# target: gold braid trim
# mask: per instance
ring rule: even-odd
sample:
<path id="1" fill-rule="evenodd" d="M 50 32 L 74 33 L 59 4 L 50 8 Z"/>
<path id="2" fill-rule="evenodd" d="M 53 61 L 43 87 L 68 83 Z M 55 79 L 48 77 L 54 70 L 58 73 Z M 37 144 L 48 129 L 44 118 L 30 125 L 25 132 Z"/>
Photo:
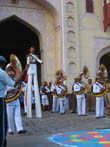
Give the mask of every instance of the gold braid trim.
<path id="1" fill-rule="evenodd" d="M 74 92 L 74 94 L 79 95 L 85 92 L 85 89 L 83 89 L 77 92 Z"/>
<path id="2" fill-rule="evenodd" d="M 98 97 L 104 96 L 107 92 L 108 91 L 108 87 L 105 83 L 105 90 L 103 92 L 99 93 L 96 94 L 95 92 L 94 94 L 92 90 L 92 95 Z"/>
<path id="3" fill-rule="evenodd" d="M 5 102 L 6 100 L 6 103 L 9 103 L 17 99 L 18 97 L 19 99 L 19 97 L 22 93 L 22 85 L 20 85 L 20 89 L 16 96 L 9 99 L 6 98 Z"/>

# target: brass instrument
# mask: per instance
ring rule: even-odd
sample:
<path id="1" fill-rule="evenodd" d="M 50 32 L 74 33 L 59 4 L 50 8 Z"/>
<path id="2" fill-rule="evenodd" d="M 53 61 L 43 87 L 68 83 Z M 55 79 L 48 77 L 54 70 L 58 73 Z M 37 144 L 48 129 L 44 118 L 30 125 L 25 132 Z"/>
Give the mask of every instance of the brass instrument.
<path id="1" fill-rule="evenodd" d="M 61 69 L 57 71 L 55 75 L 55 77 L 58 81 L 61 80 L 63 81 L 67 79 L 67 77 L 63 70 Z"/>
<path id="2" fill-rule="evenodd" d="M 61 89 L 61 92 L 58 94 L 57 92 L 56 94 L 58 98 L 62 98 L 67 95 L 68 89 L 66 85 L 62 85 L 64 88 L 57 87 Z"/>
<path id="3" fill-rule="evenodd" d="M 74 94 L 79 95 L 84 93 L 85 92 L 85 88 L 81 88 L 81 90 L 76 92 L 74 92 Z"/>
<path id="4" fill-rule="evenodd" d="M 89 78 L 89 70 L 87 66 L 83 66 L 83 70 L 80 74 L 80 76 L 82 79 L 83 80 L 85 80 Z M 82 81 L 84 82 L 86 81 Z"/>
<path id="5" fill-rule="evenodd" d="M 10 61 L 12 66 L 16 72 L 16 74 L 21 74 L 22 72 L 22 66 L 20 61 L 16 55 L 12 54 L 10 56 Z"/>
<path id="6" fill-rule="evenodd" d="M 10 68 L 11 70 L 15 71 L 16 75 L 15 73 L 14 78 L 15 79 L 17 75 L 22 73 L 22 67 L 20 61 L 17 57 L 16 55 L 12 54 L 10 56 L 10 62 L 11 63 L 7 64 L 6 69 L 7 73 Z M 17 99 L 18 97 L 19 99 L 19 97 L 22 93 L 22 85 L 20 85 L 20 88 L 18 88 L 7 91 L 6 98 L 6 103 L 9 103 Z"/>
<path id="7" fill-rule="evenodd" d="M 74 86 L 72 89 L 74 94 L 77 95 L 83 94 L 85 91 L 85 87 L 80 86 L 80 91 L 75 92 L 74 90 Z M 78 83 L 78 85 L 79 85 L 79 84 Z"/>
<path id="8" fill-rule="evenodd" d="M 56 95 L 56 86 L 54 85 L 55 86 L 51 92 L 52 95 Z"/>
<path id="9" fill-rule="evenodd" d="M 19 98 L 19 97 L 22 93 L 22 87 L 21 84 L 19 89 L 13 89 L 8 91 L 5 99 L 6 103 L 9 103 Z"/>
<path id="10" fill-rule="evenodd" d="M 41 85 L 40 90 L 43 94 L 47 94 L 48 92 L 46 88 L 44 87 L 46 86 L 42 86 Z"/>
<path id="11" fill-rule="evenodd" d="M 103 87 L 100 92 L 101 93 L 94 93 L 93 90 L 93 86 L 92 89 L 92 95 L 98 97 L 104 96 L 108 91 L 108 85 L 103 82 L 101 80 L 101 85 L 103 83 Z"/>

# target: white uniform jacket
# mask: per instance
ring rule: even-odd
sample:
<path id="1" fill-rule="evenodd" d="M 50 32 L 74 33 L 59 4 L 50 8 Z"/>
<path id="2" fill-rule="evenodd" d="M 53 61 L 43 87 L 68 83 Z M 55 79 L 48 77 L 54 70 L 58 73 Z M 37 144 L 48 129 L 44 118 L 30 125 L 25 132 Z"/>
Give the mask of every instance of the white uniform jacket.
<path id="1" fill-rule="evenodd" d="M 36 74 L 37 72 L 37 66 L 36 62 L 42 63 L 42 61 L 34 54 L 30 54 L 27 58 L 27 64 L 29 64 L 30 65 L 28 70 L 28 74 Z"/>
<path id="2" fill-rule="evenodd" d="M 100 93 L 102 88 L 103 88 L 103 85 L 98 82 L 96 82 L 95 84 L 94 82 L 93 88 L 93 92 L 96 93 Z M 102 97 L 103 97 L 103 96 L 102 95 Z"/>
<path id="3" fill-rule="evenodd" d="M 50 89 L 46 86 L 42 86 L 40 92 L 41 95 L 48 95 L 46 94 L 50 92 Z M 45 93 L 41 90 L 44 88 L 46 92 L 47 93 Z"/>
<path id="4" fill-rule="evenodd" d="M 79 92 L 83 86 L 81 83 L 78 82 L 74 84 L 74 92 Z M 82 94 L 78 95 L 77 94 L 77 98 L 80 98 L 85 96 L 83 92 Z"/>

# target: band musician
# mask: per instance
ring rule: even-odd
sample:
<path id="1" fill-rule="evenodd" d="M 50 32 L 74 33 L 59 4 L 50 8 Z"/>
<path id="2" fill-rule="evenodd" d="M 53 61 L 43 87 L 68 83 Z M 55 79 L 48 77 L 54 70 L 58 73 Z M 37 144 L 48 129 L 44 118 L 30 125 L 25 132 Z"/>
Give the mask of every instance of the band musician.
<path id="1" fill-rule="evenodd" d="M 63 80 L 59 80 L 59 84 L 56 88 L 56 94 L 59 100 L 60 112 L 60 114 L 64 114 L 66 111 L 67 102 L 66 101 L 66 96 L 68 91 L 67 86 L 63 84 Z"/>
<path id="2" fill-rule="evenodd" d="M 96 118 L 103 118 L 104 116 L 104 96 L 100 94 L 104 94 L 103 93 L 105 89 L 104 85 L 101 81 L 100 76 L 97 75 L 96 77 L 96 81 L 93 85 L 93 93 L 97 94 L 96 95 Z"/>
<path id="3" fill-rule="evenodd" d="M 20 100 L 19 98 L 22 93 L 22 90 L 19 89 L 23 89 L 19 87 L 21 86 L 19 85 L 15 87 L 11 86 L 7 86 L 6 93 L 7 110 L 8 122 L 8 130 L 9 134 L 14 134 L 15 132 L 15 127 L 16 125 L 16 129 L 19 135 L 20 134 L 26 133 L 26 130 L 24 130 L 22 122 L 21 109 L 20 104 Z M 15 80 L 16 76 L 16 72 L 14 71 L 12 66 L 11 66 L 6 69 L 9 76 L 14 80 Z M 18 95 L 20 96 L 17 96 Z"/>
<path id="4" fill-rule="evenodd" d="M 42 110 L 44 111 L 49 110 L 47 111 L 51 110 L 49 108 L 49 104 L 48 93 L 50 93 L 50 91 L 48 87 L 48 85 L 46 81 L 44 81 L 40 89 L 41 98 L 42 104 Z"/>
<path id="5" fill-rule="evenodd" d="M 85 92 L 85 88 L 84 88 L 82 83 L 81 82 L 81 77 L 80 76 L 76 78 L 75 77 L 74 91 L 75 95 L 76 93 L 77 102 L 77 106 L 78 116 L 82 116 L 80 115 L 86 116 L 86 105 Z"/>

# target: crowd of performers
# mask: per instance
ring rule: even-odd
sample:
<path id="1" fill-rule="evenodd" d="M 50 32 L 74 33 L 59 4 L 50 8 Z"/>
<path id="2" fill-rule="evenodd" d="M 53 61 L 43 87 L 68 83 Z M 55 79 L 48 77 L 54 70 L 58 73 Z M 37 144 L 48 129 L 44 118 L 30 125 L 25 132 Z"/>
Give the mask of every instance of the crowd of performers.
<path id="1" fill-rule="evenodd" d="M 110 115 L 110 89 L 108 81 L 107 83 L 107 78 L 103 73 L 99 72 L 98 71 L 94 84 L 92 81 L 89 77 L 85 77 L 84 74 L 81 73 L 78 77 L 74 78 L 74 82 L 72 88 L 71 96 L 68 95 L 68 89 L 66 85 L 65 84 L 65 80 L 60 77 L 61 78 L 56 78 L 55 83 L 50 82 L 50 83 L 45 82 L 47 81 L 42 82 L 42 83 L 39 88 L 40 96 L 41 107 L 42 111 L 51 111 L 49 112 L 54 113 L 56 112 L 61 114 L 65 114 L 68 110 L 72 110 L 71 114 L 72 113 L 77 113 L 79 117 L 80 116 L 87 116 L 87 112 L 90 111 L 95 112 L 96 110 L 96 118 L 101 118 L 105 117 L 105 108 L 107 108 L 107 115 Z M 13 134 L 15 129 L 13 128 L 14 126 L 12 121 L 14 119 L 16 127 L 18 133 L 20 130 L 24 130 L 22 124 L 22 119 L 20 107 L 20 101 L 23 105 L 23 115 L 27 115 L 27 91 L 28 85 L 26 82 L 22 81 L 22 94 L 18 97 L 21 99 L 17 99 L 11 102 L 7 102 L 7 110 L 8 118 L 9 134 Z M 31 107 L 35 108 L 35 89 L 34 84 L 32 84 L 31 89 Z M 7 86 L 7 92 L 10 92 L 11 88 L 10 86 Z M 10 73 L 14 71 L 7 71 L 10 76 L 14 76 Z"/>
<path id="2" fill-rule="evenodd" d="M 6 65 L 6 60 L 1 55 L 0 58 L 0 78 L 1 82 L 0 83 L 2 88 L 3 88 L 4 85 L 4 89 L 2 89 L 1 88 L 0 103 L 1 107 L 0 108 L 0 115 L 1 119 L 0 126 L 2 131 L 0 131 L 0 136 L 2 139 L 0 143 L 1 143 L 3 147 L 7 146 L 6 145 L 6 139 L 2 138 L 5 136 L 7 128 L 6 119 L 4 119 L 4 111 L 5 106 L 4 99 L 6 102 L 7 115 L 8 123 L 8 130 L 9 134 L 13 134 L 16 132 L 20 134 L 26 133 L 26 131 L 23 127 L 22 121 L 21 104 L 22 102 L 23 106 L 24 115 L 29 114 L 29 117 L 32 117 L 32 113 L 31 110 L 32 106 L 35 106 L 36 111 L 40 111 L 35 113 L 37 117 L 41 117 L 40 109 L 43 111 L 51 111 L 49 112 L 54 113 L 56 112 L 62 114 L 60 115 L 64 115 L 67 111 L 72 109 L 72 113 L 77 113 L 78 116 L 87 116 L 87 112 L 90 111 L 96 112 L 96 117 L 97 119 L 106 117 L 105 110 L 106 107 L 108 111 L 106 115 L 110 115 L 110 86 L 107 77 L 107 72 L 104 66 L 105 65 L 101 65 L 99 70 L 96 75 L 94 82 L 92 80 L 89 76 L 89 72 L 87 67 L 85 66 L 84 65 L 83 72 L 80 74 L 75 78 L 74 77 L 74 82 L 71 88 L 72 89 L 71 94 L 71 100 L 69 95 L 68 94 L 68 88 L 65 83 L 67 77 L 66 76 L 63 71 L 64 70 L 58 70 L 55 75 L 56 79 L 54 83 L 52 82 L 47 83 L 46 81 L 42 82 L 42 83 L 38 89 L 38 83 L 37 85 L 35 84 L 37 79 L 35 74 L 36 68 L 32 68 L 35 64 L 36 67 L 35 59 L 37 62 L 42 63 L 42 61 L 38 58 L 34 56 L 32 56 L 35 48 L 31 48 L 32 53 L 31 54 L 31 60 L 28 61 L 30 65 L 25 68 L 25 74 L 24 72 L 17 77 L 17 75 L 15 69 L 11 66 L 8 67 L 4 70 L 6 71 L 2 70 L 3 66 L 2 65 L 4 62 Z M 28 80 L 23 81 L 23 77 L 27 72 L 28 74 Z M 5 124 L 5 131 L 3 125 L 5 122 L 6 126 Z M 40 93 L 40 99 L 38 99 L 39 94 L 38 93 Z M 33 70 L 29 70 L 30 66 Z M 30 82 L 30 85 L 28 85 L 28 82 Z M 37 94 L 36 91 L 36 87 L 37 88 Z M 30 98 L 30 101 L 27 100 Z M 34 78 L 32 77 L 34 74 Z M 34 60 L 34 62 L 31 61 Z"/>
<path id="3" fill-rule="evenodd" d="M 104 65 L 102 64 L 101 63 L 99 70 L 96 75 L 94 82 L 93 83 L 91 78 L 89 78 L 89 72 L 87 67 L 85 66 L 84 65 L 83 72 L 79 76 L 75 78 L 75 83 L 73 85 L 73 93 L 75 94 L 77 102 L 77 111 L 79 116 L 83 115 L 85 116 L 87 115 L 87 111 L 96 111 L 96 119 L 103 118 L 107 115 L 110 115 L 110 87 L 109 82 L 107 76 L 107 71 Z M 107 107 L 107 113 L 106 115 L 105 111 Z"/>
<path id="4" fill-rule="evenodd" d="M 45 82 L 47 81 L 42 82 L 42 83 L 39 89 L 40 93 L 40 98 L 42 111 L 49 111 L 52 113 L 58 112 L 61 114 L 65 114 L 66 112 L 67 111 L 72 109 L 72 113 L 77 113 L 79 117 L 80 116 L 86 116 L 88 111 L 96 112 L 96 118 L 102 118 L 106 116 L 106 115 L 110 115 L 110 87 L 109 83 L 107 79 L 107 75 L 106 71 L 101 70 L 104 69 L 105 69 L 103 64 L 99 67 L 101 68 L 97 74 L 94 83 L 92 80 L 87 74 L 87 71 L 85 74 L 84 72 L 79 75 L 77 76 L 79 77 L 74 78 L 74 82 L 72 86 L 72 90 L 71 95 L 72 96 L 68 95 L 68 88 L 65 84 L 65 80 L 64 76 L 62 79 L 62 75 L 58 76 L 57 77 L 54 83 L 50 82 L 50 83 Z M 27 112 L 26 103 L 26 90 L 27 84 L 23 82 L 24 86 L 24 102 L 24 114 L 28 113 Z M 34 93 L 34 89 L 35 91 L 34 85 L 32 85 L 31 102 L 33 106 L 35 104 Z M 64 72 L 61 70 L 59 70 L 60 74 Z M 105 114 L 105 110 L 107 110 L 107 114 Z M 83 67 L 85 68 L 86 71 L 87 69 L 87 67 Z"/>

